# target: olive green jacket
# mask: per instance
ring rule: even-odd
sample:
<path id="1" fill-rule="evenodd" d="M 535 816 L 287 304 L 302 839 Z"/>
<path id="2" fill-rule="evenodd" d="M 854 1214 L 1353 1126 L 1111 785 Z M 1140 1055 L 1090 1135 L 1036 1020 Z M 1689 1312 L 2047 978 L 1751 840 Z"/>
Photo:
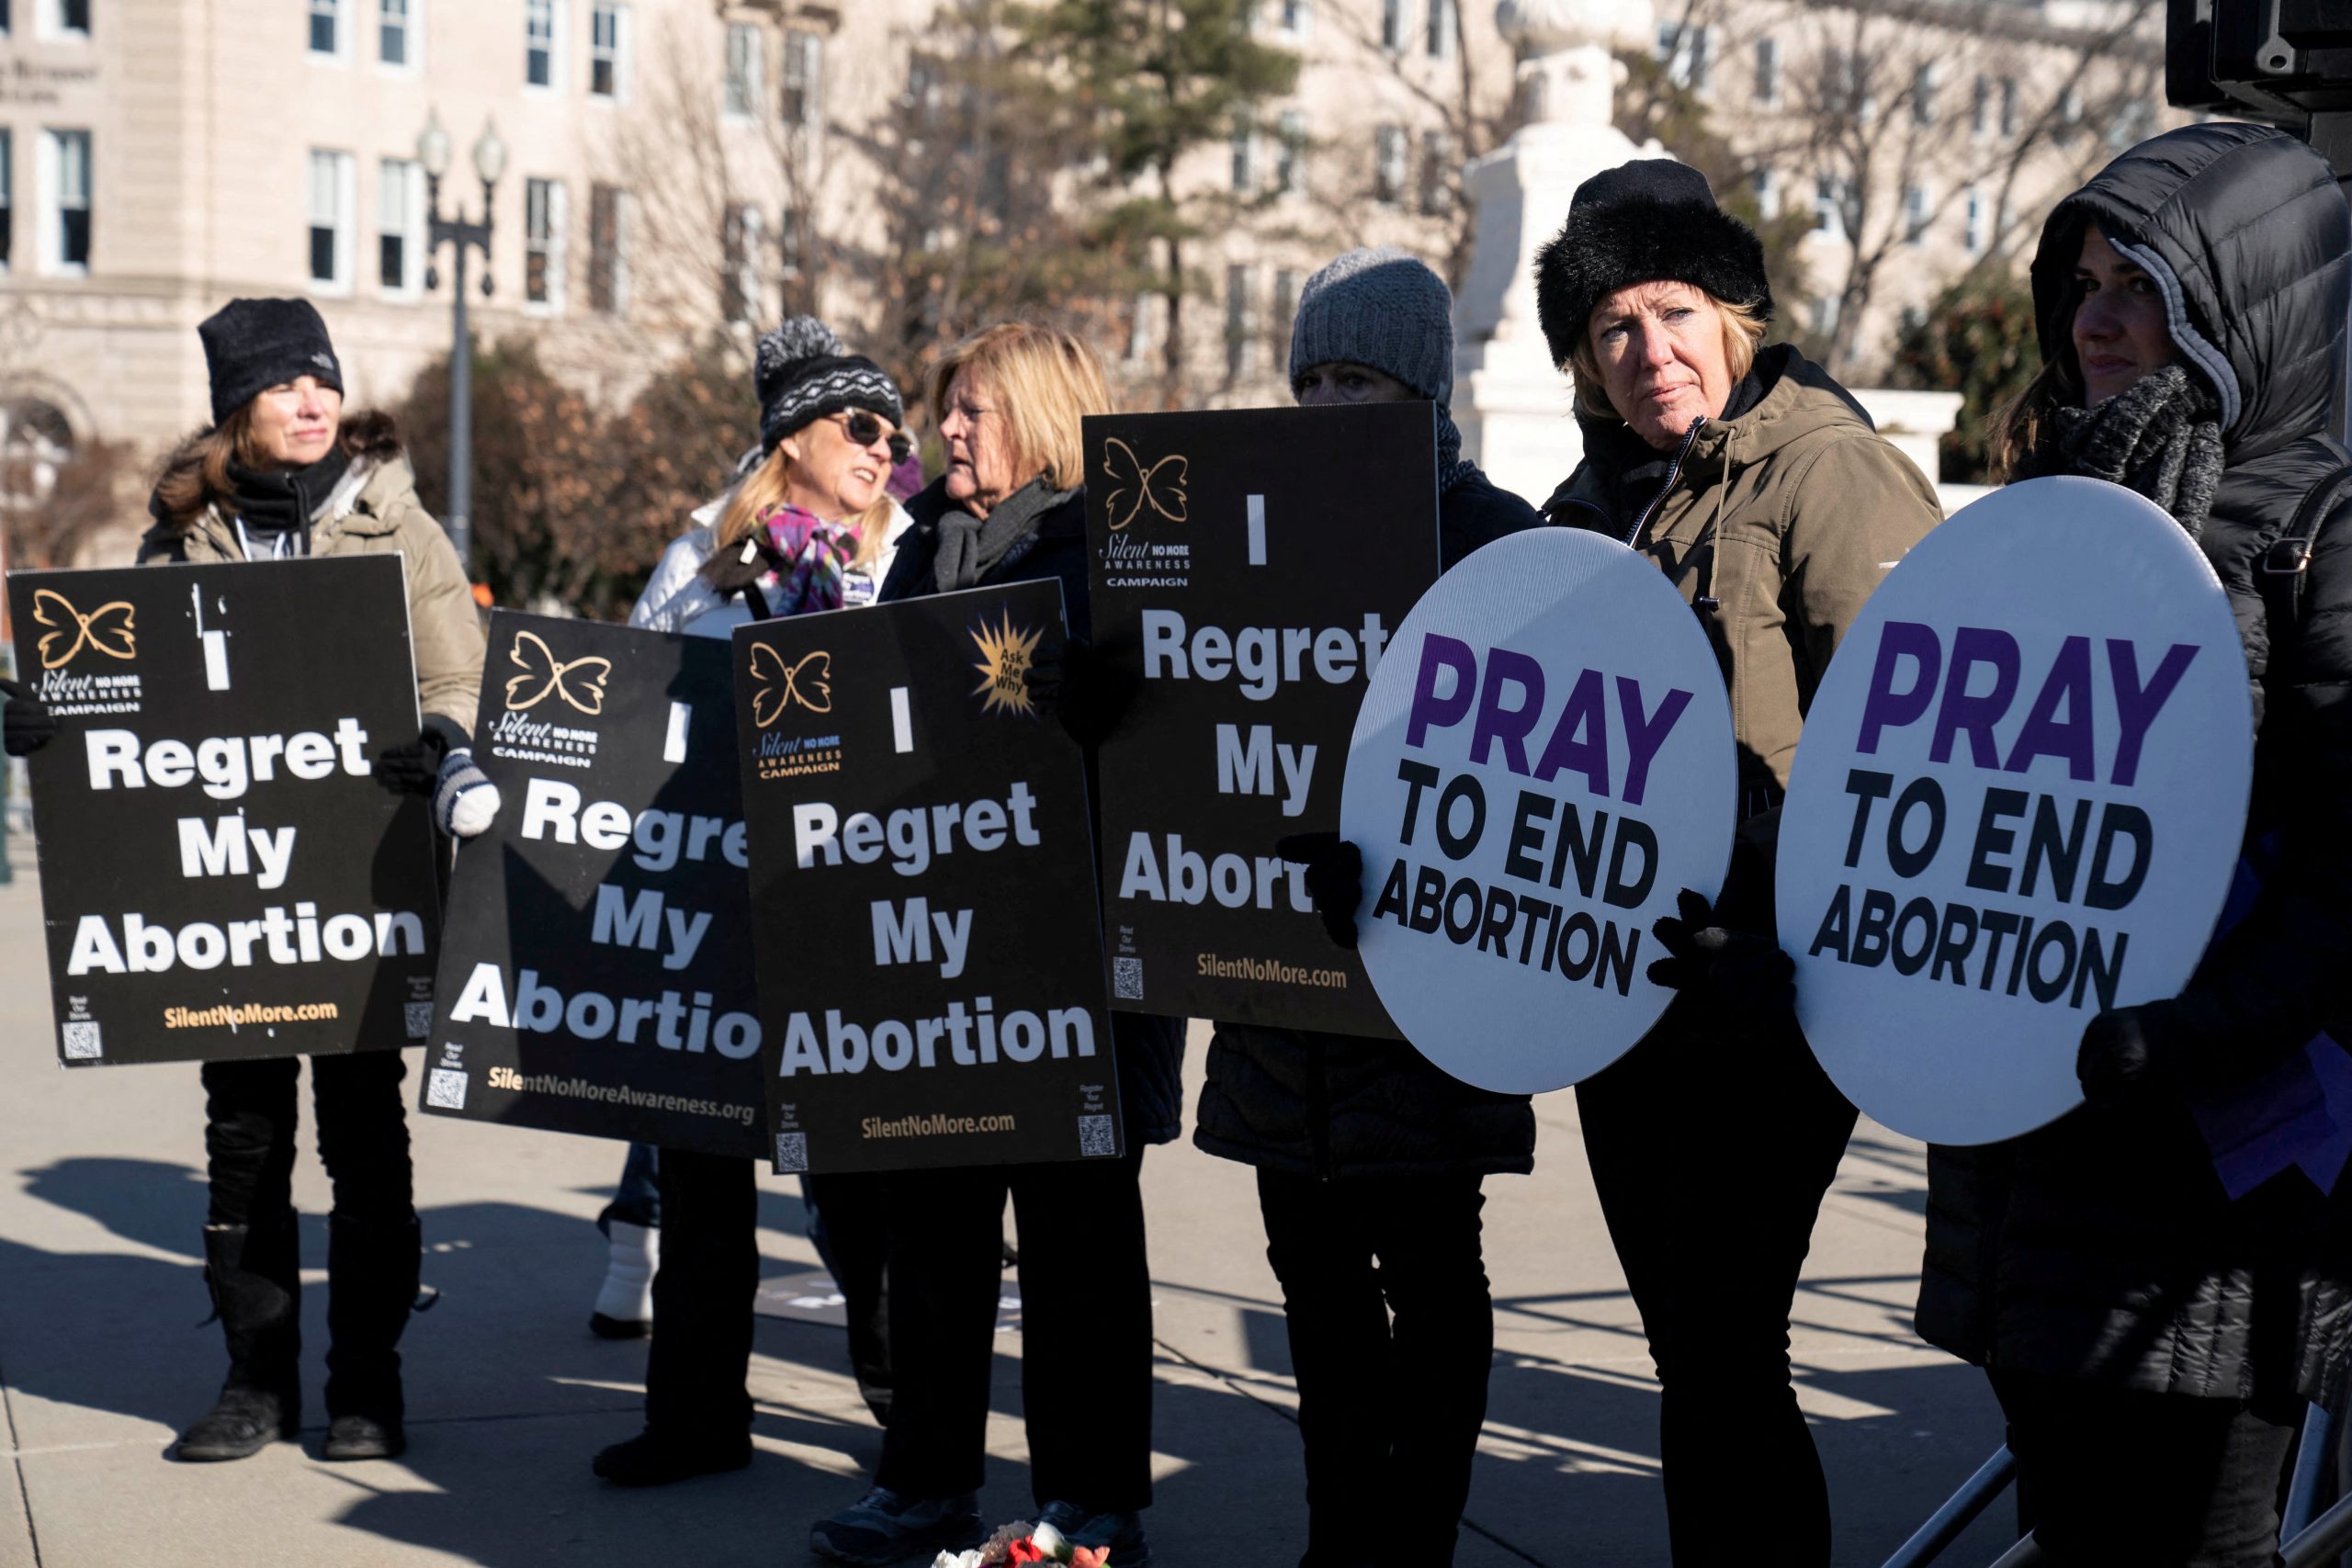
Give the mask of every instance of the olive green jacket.
<path id="1" fill-rule="evenodd" d="M 446 533 L 418 501 L 409 463 L 399 456 L 387 460 L 355 457 L 356 486 L 338 487 L 338 498 L 328 516 L 314 522 L 309 550 L 312 557 L 399 554 L 403 561 L 408 593 L 409 621 L 421 708 L 451 719 L 469 734 L 476 714 L 486 643 L 471 590 Z M 137 560 L 195 563 L 245 559 L 232 522 L 210 505 L 186 530 L 160 522 L 142 537 Z"/>
<path id="2" fill-rule="evenodd" d="M 1622 425 L 1601 441 L 1588 421 L 1588 456 L 1544 506 L 1551 522 L 1609 533 L 1651 557 L 1700 614 L 1726 681 L 1739 754 L 1743 817 L 1783 793 L 1807 709 L 1839 641 L 1886 572 L 1942 518 L 1933 488 L 1913 462 L 1882 437 L 1843 388 L 1785 344 L 1759 354 L 1755 369 L 1767 387 L 1755 407 L 1731 420 L 1705 422 L 1687 442 L 1662 494 L 1637 515 L 1625 515 L 1611 456 L 1630 444 Z"/>

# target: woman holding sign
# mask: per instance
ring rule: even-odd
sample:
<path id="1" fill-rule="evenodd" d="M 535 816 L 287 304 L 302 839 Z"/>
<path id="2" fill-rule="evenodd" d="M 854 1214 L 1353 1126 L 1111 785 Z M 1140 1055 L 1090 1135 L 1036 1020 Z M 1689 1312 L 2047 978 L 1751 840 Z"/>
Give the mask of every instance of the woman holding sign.
<path id="1" fill-rule="evenodd" d="M 2020 1518 L 2054 1562 L 2263 1565 L 2276 1561 L 2278 1485 L 2306 1398 L 2340 1409 L 2352 1353 L 2352 1281 L 2341 1208 L 2324 1196 L 2337 1164 L 2292 1127 L 2345 1073 L 2346 962 L 2352 942 L 2352 454 L 2331 434 L 2330 405 L 2352 292 L 2352 220 L 2325 161 L 2272 128 L 2215 123 L 2173 131 L 2124 153 L 2051 214 L 2031 269 L 2043 368 L 2000 425 L 1996 446 L 2012 476 L 2081 475 L 2123 484 L 2172 514 L 2216 570 L 2240 625 L 2259 727 L 2242 884 L 2260 886 L 2177 998 L 2102 1012 L 2083 1032 L 2075 1068 L 2089 1106 L 2007 1144 L 1931 1150 L 1928 1246 L 1917 1324 L 1923 1337 L 1987 1369 L 2019 1463 Z M 2271 1163 L 2223 1187 L 2216 1111 L 2278 1126 Z"/>
<path id="2" fill-rule="evenodd" d="M 1079 1547 L 1108 1548 L 1113 1563 L 1142 1565 L 1150 1560 L 1140 1512 L 1150 1504 L 1151 1310 L 1139 1175 L 1143 1146 L 1173 1140 L 1181 1121 L 1182 1021 L 1114 1012 L 1111 1027 L 1127 1149 L 1123 1158 L 912 1171 L 837 1178 L 836 1182 L 886 1185 L 889 1216 L 889 1332 L 894 1380 L 891 1412 L 875 1482 L 860 1501 L 812 1527 L 811 1548 L 831 1562 L 874 1565 L 978 1544 L 988 1533 L 978 1510 L 1007 1197 L 1018 1214 L 1024 1325 L 1023 1396 L 1036 1514 Z M 1112 407 L 1098 361 L 1082 341 L 1054 328 L 1014 322 L 986 329 L 951 348 L 936 368 L 931 407 L 949 459 L 946 474 L 909 503 L 913 519 L 882 592 L 885 602 L 1020 581 L 1058 580 L 1072 645 L 1082 647 L 1091 631 L 1080 419 Z M 1032 689 L 1082 744 L 1099 713 L 1086 702 L 1084 657 L 1067 652 L 1050 699 L 1033 667 Z"/>
<path id="3" fill-rule="evenodd" d="M 758 341 L 753 377 L 762 416 L 758 460 L 669 547 L 630 615 L 630 626 L 724 638 L 746 622 L 870 603 L 907 520 L 883 490 L 896 463 L 910 451 L 899 389 L 878 365 L 850 353 L 824 323 L 806 315 L 790 319 Z M 747 1388 L 758 1265 L 755 1176 L 752 1160 L 669 1147 L 653 1158 L 662 1243 L 650 1290 L 652 1317 L 645 1431 L 594 1456 L 594 1472 L 619 1485 L 655 1485 L 749 1463 L 752 1404 Z M 850 1301 L 853 1354 L 863 1386 L 888 1372 L 879 1326 L 882 1221 L 859 1208 L 868 1186 L 857 1178 L 831 1177 L 842 1194 L 825 1194 L 826 1179 L 804 1177 L 813 1201 L 829 1218 L 842 1263 L 831 1263 Z M 616 1253 L 648 1232 L 616 1215 L 610 1235 Z"/>
<path id="4" fill-rule="evenodd" d="M 1886 570 L 1940 519 L 1927 477 L 1874 431 L 1847 391 L 1787 344 L 1760 347 L 1774 306 L 1756 235 L 1717 207 L 1702 175 L 1678 162 L 1639 160 L 1594 176 L 1577 189 L 1566 227 L 1537 256 L 1538 314 L 1555 360 L 1572 373 L 1585 457 L 1544 509 L 1554 522 L 1604 532 L 1651 557 L 1691 604 L 1713 641 L 1733 702 L 1743 829 L 1720 908 L 1694 924 L 1770 931 L 1770 834 L 1812 694 L 1843 633 Z M 1826 1564 L 1831 1551 L 1826 1484 L 1790 1382 L 1787 1334 L 1798 1269 L 1857 1113 L 1815 1063 L 1789 1010 L 1789 962 L 1755 936 L 1711 964 L 1679 931 L 1659 933 L 1686 956 L 1651 976 L 1689 992 L 1639 1046 L 1578 1088 L 1581 1121 L 1597 1190 L 1662 1382 L 1661 1448 L 1673 1556 L 1685 1566 L 1742 1561 L 1769 1540 L 1776 1563 Z"/>
<path id="5" fill-rule="evenodd" d="M 379 753 L 374 770 L 389 788 L 433 795 L 435 821 L 444 833 L 470 837 L 490 825 L 498 794 L 472 765 L 467 728 L 476 708 L 484 640 L 464 572 L 441 528 L 421 505 L 389 416 L 343 417 L 341 368 L 321 317 L 306 299 L 238 299 L 201 322 L 214 424 L 184 442 L 169 459 L 149 506 L 156 523 L 141 542 L 140 561 L 207 562 L 396 553 L 403 559 L 424 736 Z M 299 1430 L 299 1258 L 290 1187 L 296 1139 L 298 1058 L 207 1062 L 209 1210 L 203 1238 L 207 1282 L 231 1352 L 229 1372 L 216 1406 L 178 1438 L 181 1461 L 240 1460 Z M 397 1047 L 311 1058 L 320 1153 L 331 1181 L 326 1460 L 394 1457 L 405 1450 L 398 1341 L 418 1294 L 421 1254 Z M 10 750 L 40 731 L 26 700 L 11 693 L 6 724 Z"/>

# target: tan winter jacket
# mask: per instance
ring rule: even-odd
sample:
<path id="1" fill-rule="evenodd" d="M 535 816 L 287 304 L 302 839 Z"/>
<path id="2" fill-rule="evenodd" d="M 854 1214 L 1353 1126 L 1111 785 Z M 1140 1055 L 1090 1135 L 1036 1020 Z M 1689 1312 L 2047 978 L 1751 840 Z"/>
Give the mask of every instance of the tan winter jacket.
<path id="1" fill-rule="evenodd" d="M 1735 419 L 1702 423 L 1657 502 L 1639 514 L 1625 514 L 1610 454 L 1632 442 L 1621 424 L 1613 441 L 1587 439 L 1590 453 L 1544 507 L 1550 521 L 1609 533 L 1650 556 L 1700 613 L 1725 677 L 1739 751 L 1743 818 L 1776 802 L 1785 789 L 1805 713 L 1840 638 L 1884 575 L 1942 517 L 1933 489 L 1916 465 L 1877 434 L 1841 387 L 1786 344 L 1763 350 L 1754 369 L 1768 388 L 1756 406 Z"/>
<path id="2" fill-rule="evenodd" d="M 476 713 L 486 644 L 471 591 L 447 535 L 416 497 L 412 471 L 404 457 L 383 460 L 356 457 L 353 468 L 368 468 L 355 489 L 341 486 L 331 514 L 314 523 L 310 549 L 312 557 L 400 554 L 403 560 L 408 591 L 410 625 L 421 708 L 450 718 L 469 734 Z M 209 562 L 244 559 L 232 524 L 211 505 L 186 530 L 158 523 L 141 540 L 138 561 Z"/>

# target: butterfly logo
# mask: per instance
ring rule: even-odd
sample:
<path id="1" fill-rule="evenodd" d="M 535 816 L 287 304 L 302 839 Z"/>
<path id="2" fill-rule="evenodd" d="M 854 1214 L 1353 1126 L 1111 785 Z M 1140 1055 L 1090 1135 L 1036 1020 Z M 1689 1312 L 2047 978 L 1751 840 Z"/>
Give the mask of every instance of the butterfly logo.
<path id="1" fill-rule="evenodd" d="M 528 710 L 553 694 L 576 711 L 592 716 L 600 715 L 612 666 L 609 658 L 591 656 L 566 661 L 558 660 L 542 638 L 530 631 L 519 631 L 509 654 L 513 663 L 526 672 L 506 682 L 506 705 L 510 711 Z"/>
<path id="2" fill-rule="evenodd" d="M 822 714 L 831 712 L 831 654 L 825 650 L 813 651 L 789 666 L 771 645 L 753 643 L 750 665 L 754 677 L 770 682 L 753 694 L 753 716 L 758 728 L 771 728 L 795 702 L 812 713 Z"/>
<path id="3" fill-rule="evenodd" d="M 1182 455 L 1170 455 L 1147 467 L 1129 445 L 1118 437 L 1109 437 L 1104 445 L 1104 467 L 1112 485 L 1105 502 L 1111 531 L 1124 531 L 1147 507 L 1175 523 L 1186 522 L 1188 504 L 1184 487 L 1188 480 L 1189 459 Z"/>
<path id="4" fill-rule="evenodd" d="M 60 593 L 46 588 L 34 591 L 34 620 L 40 625 L 55 628 L 38 639 L 38 654 L 43 669 L 55 669 L 71 661 L 85 645 L 114 659 L 130 660 L 134 656 L 134 606 L 129 601 L 110 601 L 85 616 Z"/>

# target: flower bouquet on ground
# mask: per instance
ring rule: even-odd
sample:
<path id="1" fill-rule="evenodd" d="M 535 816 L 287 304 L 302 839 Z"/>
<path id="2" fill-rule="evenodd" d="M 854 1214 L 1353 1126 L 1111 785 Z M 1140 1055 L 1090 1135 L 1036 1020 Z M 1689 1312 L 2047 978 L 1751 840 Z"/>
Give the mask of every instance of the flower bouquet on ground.
<path id="1" fill-rule="evenodd" d="M 995 1568 L 1001 1564 L 1070 1564 L 1074 1568 L 1113 1568 L 1107 1549 L 1075 1547 L 1051 1524 L 1021 1521 L 1000 1528 L 981 1548 L 956 1552 L 940 1552 L 932 1568 Z"/>

